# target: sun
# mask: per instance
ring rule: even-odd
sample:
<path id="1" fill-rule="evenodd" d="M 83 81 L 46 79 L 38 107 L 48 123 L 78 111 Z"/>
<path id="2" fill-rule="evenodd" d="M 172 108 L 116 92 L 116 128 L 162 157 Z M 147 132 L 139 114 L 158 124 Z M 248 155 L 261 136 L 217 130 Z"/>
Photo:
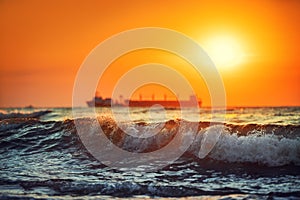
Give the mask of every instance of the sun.
<path id="1" fill-rule="evenodd" d="M 204 48 L 208 54 L 208 55 L 212 60 L 215 64 L 217 68 L 222 69 L 227 69 L 236 66 L 242 62 L 243 58 L 243 52 L 241 48 L 240 43 L 234 38 L 226 36 L 219 36 L 221 37 L 216 37 L 208 39 L 206 43 L 204 44 Z"/>

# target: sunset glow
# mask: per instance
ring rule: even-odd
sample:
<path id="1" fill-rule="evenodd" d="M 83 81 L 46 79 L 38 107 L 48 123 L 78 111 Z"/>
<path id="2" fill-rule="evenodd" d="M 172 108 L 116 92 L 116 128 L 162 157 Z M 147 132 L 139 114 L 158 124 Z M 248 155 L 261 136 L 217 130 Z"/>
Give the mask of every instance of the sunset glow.
<path id="1" fill-rule="evenodd" d="M 171 29 L 187 35 L 201 45 L 215 63 L 222 77 L 226 91 L 228 106 L 291 106 L 300 105 L 300 59 L 299 55 L 300 33 L 300 1 L 190 1 L 186 2 L 180 1 L 89 1 L 85 2 L 77 1 L 0 1 L 0 23 L 1 27 L 0 40 L 0 106 L 7 107 L 32 105 L 39 106 L 70 106 L 72 101 L 72 90 L 77 71 L 88 54 L 100 43 L 113 35 L 129 29 L 148 27 L 161 27 Z M 193 83 L 199 90 L 198 94 L 203 101 L 204 106 L 210 106 L 210 99 L 209 94 L 199 79 L 194 77 L 189 67 L 183 67 L 184 62 L 177 58 L 169 59 L 170 55 L 150 54 L 146 56 L 140 55 L 127 58 L 118 65 L 109 70 L 115 77 L 106 78 L 110 84 L 106 84 L 100 94 L 107 96 L 112 85 L 122 73 L 138 64 L 142 64 L 152 62 L 165 63 L 177 69 L 190 78 Z M 157 91 L 157 95 L 163 95 L 163 91 Z M 147 90 L 144 95 L 152 95 Z"/>
<path id="2" fill-rule="evenodd" d="M 212 38 L 207 41 L 207 48 L 204 49 L 206 49 L 208 54 L 211 58 L 217 67 L 217 68 L 222 69 L 227 69 L 233 67 L 238 67 L 245 59 L 244 52 L 242 51 L 241 42 L 234 40 L 233 38 L 220 36 L 221 37 Z"/>
<path id="3" fill-rule="evenodd" d="M 156 199 L 172 200 L 177 199 L 300 199 L 300 4 L 299 0 L 50 0 L 0 0 L 0 199 Z"/>

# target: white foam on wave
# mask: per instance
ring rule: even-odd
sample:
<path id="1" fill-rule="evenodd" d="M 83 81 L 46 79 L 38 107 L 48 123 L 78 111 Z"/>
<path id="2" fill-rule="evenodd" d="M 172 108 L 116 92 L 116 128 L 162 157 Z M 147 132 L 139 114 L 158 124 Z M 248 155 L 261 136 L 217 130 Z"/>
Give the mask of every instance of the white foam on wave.
<path id="1" fill-rule="evenodd" d="M 186 149 L 184 148 L 192 142 L 187 152 L 193 154 L 201 159 L 206 158 L 210 158 L 216 160 L 233 163 L 254 163 L 269 166 L 280 166 L 292 164 L 300 165 L 300 137 L 291 138 L 280 135 L 270 134 L 272 131 L 260 129 L 260 127 L 246 127 L 242 135 L 233 132 L 241 131 L 222 124 L 205 127 L 200 129 L 198 133 L 194 131 L 197 123 L 193 123 L 178 121 L 170 121 L 162 124 L 124 124 L 122 129 L 111 119 L 100 120 L 103 129 L 109 139 L 117 146 L 127 151 L 142 153 L 155 151 L 164 147 L 170 143 L 179 132 L 183 132 L 183 136 L 172 148 L 180 149 L 183 153 Z"/>
<path id="2" fill-rule="evenodd" d="M 162 130 L 164 126 L 164 123 L 153 123 L 146 126 L 145 125 L 133 124 L 118 124 L 120 125 L 119 128 L 120 128 L 126 133 L 134 137 L 143 138 L 147 138 L 153 136 L 154 136 Z"/>
<path id="3" fill-rule="evenodd" d="M 253 163 L 257 163 L 269 166 L 281 166 L 285 165 L 290 164 L 300 165 L 300 138 L 293 139 L 281 137 L 274 135 L 270 134 L 266 134 L 262 135 L 259 131 L 257 134 L 253 134 L 245 136 L 239 136 L 236 134 L 232 134 L 227 130 L 223 129 L 221 132 L 221 135 L 214 148 L 208 155 L 208 157 L 217 160 L 229 162 Z"/>
<path id="4" fill-rule="evenodd" d="M 217 125 L 215 126 L 214 126 L 207 128 L 207 130 L 203 133 L 203 137 L 201 141 L 201 146 L 198 155 L 199 158 L 203 158 L 207 156 L 207 155 L 214 147 L 218 141 L 224 127 L 221 125 Z"/>

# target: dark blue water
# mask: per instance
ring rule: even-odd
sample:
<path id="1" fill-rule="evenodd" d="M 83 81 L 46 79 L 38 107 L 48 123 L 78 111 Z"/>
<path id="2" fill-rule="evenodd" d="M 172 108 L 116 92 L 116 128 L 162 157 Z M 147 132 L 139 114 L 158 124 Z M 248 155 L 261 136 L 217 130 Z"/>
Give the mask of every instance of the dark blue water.
<path id="1" fill-rule="evenodd" d="M 189 122 L 183 119 L 173 118 L 178 115 L 177 110 L 167 110 L 169 118 L 165 121 L 152 121 L 147 118 L 147 110 L 136 108 L 133 114 L 134 120 L 122 122 L 127 131 L 136 134 L 144 134 L 139 131 L 153 130 L 162 125 L 163 129 L 159 129 L 157 137 L 152 139 L 142 138 L 134 139 L 118 127 L 107 111 L 99 110 L 99 122 L 105 133 L 118 147 L 130 152 L 144 153 L 154 151 L 169 143 L 174 137 L 178 126 L 182 122 L 197 126 L 197 137 L 185 152 L 174 162 L 162 168 L 150 171 L 144 170 L 123 170 L 105 165 L 95 158 L 83 143 L 74 124 L 70 108 L 60 109 L 50 108 L 48 112 L 40 112 L 45 109 L 30 110 L 18 109 L 3 109 L 0 119 L 0 199 L 66 199 L 70 198 L 87 199 L 109 199 L 114 197 L 131 198 L 153 198 L 157 197 L 170 198 L 223 198 L 234 199 L 253 198 L 257 199 L 278 198 L 300 198 L 300 141 L 299 108 L 234 108 L 227 111 L 227 117 L 221 129 L 217 126 L 208 126 L 209 112 L 203 111 L 203 122 Z M 209 132 L 214 135 L 214 131 L 219 131 L 219 138 L 208 154 L 201 157 L 199 153 L 205 136 Z M 89 117 L 91 110 L 82 109 L 83 117 Z M 159 119 L 160 110 L 156 112 L 155 119 Z M 90 118 L 82 118 L 82 122 L 88 122 Z M 198 114 L 188 110 L 192 116 Z M 186 125 L 185 133 L 189 131 Z M 118 113 L 122 116 L 122 110 Z"/>

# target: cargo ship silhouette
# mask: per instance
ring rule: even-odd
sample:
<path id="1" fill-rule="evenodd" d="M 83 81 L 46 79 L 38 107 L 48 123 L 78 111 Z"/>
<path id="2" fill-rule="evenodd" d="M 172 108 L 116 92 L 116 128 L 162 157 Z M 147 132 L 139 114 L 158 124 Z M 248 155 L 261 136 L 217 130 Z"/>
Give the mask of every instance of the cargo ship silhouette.
<path id="1" fill-rule="evenodd" d="M 167 100 L 166 95 L 163 100 L 156 100 L 154 99 L 154 95 L 152 95 L 152 100 L 143 100 L 141 96 L 139 100 L 133 100 L 127 99 L 123 102 L 113 101 L 112 98 L 103 98 L 100 96 L 96 96 L 91 100 L 86 102 L 89 107 L 104 107 L 119 106 L 140 107 L 150 107 L 156 105 L 160 105 L 167 108 L 191 107 L 195 107 L 196 106 L 201 107 L 202 103 L 203 102 L 194 95 L 191 95 L 189 99 L 190 100 Z"/>

